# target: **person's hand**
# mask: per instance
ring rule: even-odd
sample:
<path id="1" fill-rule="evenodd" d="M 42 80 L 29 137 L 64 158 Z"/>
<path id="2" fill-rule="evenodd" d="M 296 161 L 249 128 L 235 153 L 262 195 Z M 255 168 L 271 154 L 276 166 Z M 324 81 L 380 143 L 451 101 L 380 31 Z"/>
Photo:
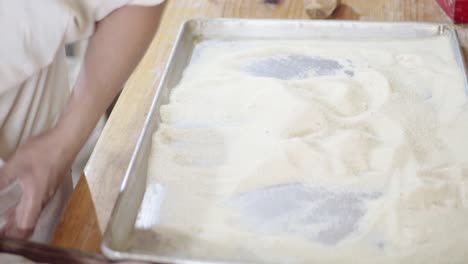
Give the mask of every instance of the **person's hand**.
<path id="1" fill-rule="evenodd" d="M 0 234 L 14 238 L 28 238 L 34 230 L 35 225 L 43 208 L 54 194 L 62 181 L 62 177 L 68 172 L 72 161 L 67 156 L 60 144 L 59 137 L 52 130 L 41 135 L 34 137 L 18 148 L 16 152 L 6 162 L 4 166 L 0 168 L 0 190 L 4 188 L 18 178 L 23 193 L 21 200 L 17 206 L 7 212 L 8 220 L 3 230 L 0 230 Z"/>

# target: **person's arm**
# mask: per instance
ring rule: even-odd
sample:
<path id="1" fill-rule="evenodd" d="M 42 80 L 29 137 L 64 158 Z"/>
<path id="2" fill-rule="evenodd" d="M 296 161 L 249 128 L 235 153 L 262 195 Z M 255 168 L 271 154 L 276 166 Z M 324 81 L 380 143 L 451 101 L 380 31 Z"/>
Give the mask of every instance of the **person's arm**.
<path id="1" fill-rule="evenodd" d="M 0 178 L 3 178 L 1 185 L 18 177 L 23 189 L 23 197 L 16 210 L 10 212 L 10 221 L 3 231 L 7 236 L 19 238 L 27 238 L 32 232 L 42 209 L 53 195 L 62 181 L 63 175 L 68 175 L 72 163 L 94 128 L 96 124 L 121 89 L 131 73 L 144 54 L 155 33 L 163 7 L 163 5 L 152 7 L 126 6 L 115 11 L 96 24 L 96 31 L 90 39 L 84 59 L 83 66 L 68 104 L 55 127 L 39 136 L 32 138 L 19 148 L 0 171 Z"/>

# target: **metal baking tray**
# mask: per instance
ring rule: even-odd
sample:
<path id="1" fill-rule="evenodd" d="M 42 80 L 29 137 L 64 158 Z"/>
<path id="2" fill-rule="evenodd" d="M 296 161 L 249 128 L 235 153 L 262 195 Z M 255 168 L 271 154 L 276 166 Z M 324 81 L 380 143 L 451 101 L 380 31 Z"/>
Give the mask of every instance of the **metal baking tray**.
<path id="1" fill-rule="evenodd" d="M 131 250 L 132 242 L 136 231 L 135 225 L 145 192 L 147 183 L 148 159 L 151 151 L 152 135 L 157 129 L 160 122 L 159 110 L 161 105 L 168 103 L 170 90 L 178 84 L 186 67 L 190 63 L 193 51 L 196 46 L 205 40 L 263 40 L 288 39 L 292 40 L 319 39 L 383 39 L 393 38 L 406 39 L 445 35 L 450 36 L 457 62 L 463 71 L 466 72 L 464 60 L 454 26 L 447 24 L 404 22 L 373 22 L 298 20 L 268 20 L 246 19 L 193 19 L 185 22 L 181 27 L 160 84 L 156 92 L 124 179 L 108 225 L 103 238 L 102 252 L 111 259 L 127 259 L 171 263 L 220 263 L 215 261 L 165 256 L 160 256 L 151 251 Z"/>

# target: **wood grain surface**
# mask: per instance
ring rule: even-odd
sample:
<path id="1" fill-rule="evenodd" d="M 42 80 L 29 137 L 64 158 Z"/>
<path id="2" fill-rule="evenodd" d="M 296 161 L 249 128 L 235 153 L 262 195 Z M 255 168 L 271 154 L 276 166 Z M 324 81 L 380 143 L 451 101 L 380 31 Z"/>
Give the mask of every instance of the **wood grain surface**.
<path id="1" fill-rule="evenodd" d="M 31 264 L 31 260 L 33 263 L 62 264 L 139 264 L 143 264 L 142 262 L 134 261 L 127 261 L 123 260 L 119 261 L 110 261 L 100 254 L 85 252 L 81 250 L 67 249 L 21 240 L 8 239 L 4 238 L 0 240 L 0 263 L 17 264 Z"/>
<path id="2" fill-rule="evenodd" d="M 147 53 L 129 80 L 105 128 L 85 171 L 86 176 L 81 179 L 52 241 L 54 245 L 94 252 L 98 252 L 102 232 L 106 226 L 138 136 L 159 82 L 162 71 L 165 66 L 179 28 L 182 22 L 190 18 L 201 17 L 275 18 L 282 19 L 308 19 L 301 0 L 283 0 L 276 4 L 266 4 L 264 0 L 169 0 L 159 29 Z M 418 21 L 451 22 L 434 0 L 342 0 L 340 5 L 333 15 L 332 19 L 383 21 Z M 468 49 L 468 32 L 466 26 L 458 26 L 458 31 L 466 57 Z"/>
<path id="3" fill-rule="evenodd" d="M 54 235 L 50 243 L 51 245 L 58 246 L 65 248 L 79 249 L 80 250 L 95 253 L 99 253 L 100 244 L 102 237 L 101 232 L 99 228 L 96 209 L 93 201 L 86 177 L 82 175 L 73 193 L 68 206 L 65 210 Z"/>

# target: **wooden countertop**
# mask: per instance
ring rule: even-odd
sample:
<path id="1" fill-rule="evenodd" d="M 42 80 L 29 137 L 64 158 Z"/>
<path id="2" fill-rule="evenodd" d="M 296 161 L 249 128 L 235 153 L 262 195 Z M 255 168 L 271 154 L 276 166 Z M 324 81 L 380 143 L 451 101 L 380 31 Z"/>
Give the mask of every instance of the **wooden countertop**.
<path id="1" fill-rule="evenodd" d="M 161 74 L 165 66 L 181 23 L 187 19 L 197 17 L 277 18 L 286 19 L 307 19 L 302 0 L 282 0 L 278 5 L 266 4 L 261 0 L 168 0 L 160 27 L 147 53 L 129 80 L 105 128 L 85 171 L 85 176 L 81 178 L 52 241 L 52 245 L 98 253 L 102 234 L 105 229 L 138 136 L 159 82 Z M 332 19 L 384 21 L 419 21 L 446 22 L 450 21 L 434 0 L 341 0 L 341 4 L 334 14 Z M 466 26 L 457 26 L 458 32 L 466 58 L 468 50 L 468 31 Z"/>

